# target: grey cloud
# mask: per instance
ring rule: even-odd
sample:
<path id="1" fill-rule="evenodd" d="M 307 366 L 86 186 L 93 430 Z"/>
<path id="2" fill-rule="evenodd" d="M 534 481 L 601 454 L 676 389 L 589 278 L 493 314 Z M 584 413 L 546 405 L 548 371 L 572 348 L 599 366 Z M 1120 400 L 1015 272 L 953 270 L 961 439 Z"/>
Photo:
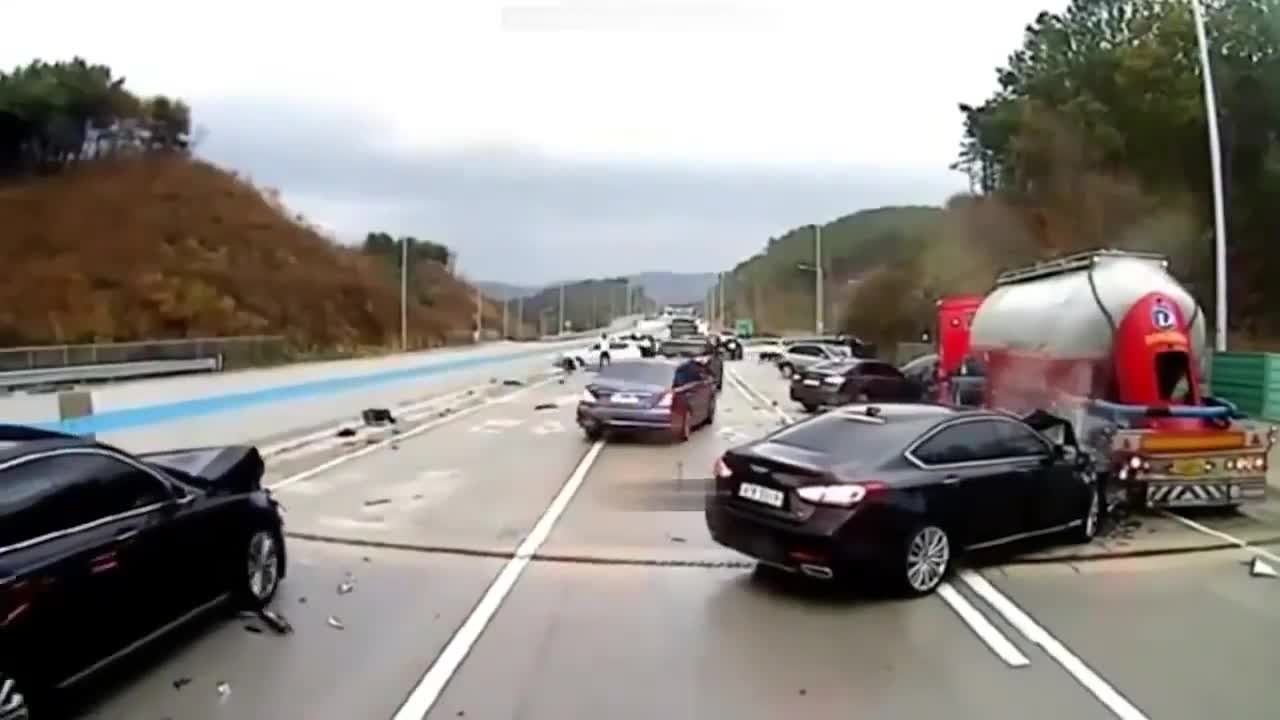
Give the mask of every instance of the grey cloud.
<path id="1" fill-rule="evenodd" d="M 537 285 L 573 277 L 621 274 L 648 270 L 711 271 L 723 269 L 760 250 L 768 238 L 804 223 L 833 218 L 861 208 L 890 204 L 939 203 L 962 185 L 941 163 L 938 171 L 806 170 L 767 171 L 751 167 L 571 162 L 512 147 L 461 148 L 448 151 L 407 150 L 393 146 L 386 131 L 366 115 L 345 108 L 265 99 L 196 99 L 195 122 L 209 131 L 198 151 L 213 162 L 248 173 L 256 182 L 277 187 L 307 216 L 334 223 L 341 234 L 354 239 L 375 228 L 444 242 L 459 251 L 462 268 L 483 279 Z"/>

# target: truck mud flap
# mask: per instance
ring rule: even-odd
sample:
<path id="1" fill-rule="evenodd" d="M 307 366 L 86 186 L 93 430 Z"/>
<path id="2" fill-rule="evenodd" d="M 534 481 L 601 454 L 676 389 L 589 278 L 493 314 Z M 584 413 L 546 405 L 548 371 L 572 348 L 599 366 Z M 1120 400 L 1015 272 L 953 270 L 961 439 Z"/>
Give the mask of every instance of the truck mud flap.
<path id="1" fill-rule="evenodd" d="M 1261 501 L 1265 499 L 1266 492 L 1265 479 L 1260 479 L 1255 481 L 1182 483 L 1172 482 L 1148 483 L 1146 487 L 1146 506 L 1151 507 L 1195 507 L 1226 506 L 1249 502 Z"/>

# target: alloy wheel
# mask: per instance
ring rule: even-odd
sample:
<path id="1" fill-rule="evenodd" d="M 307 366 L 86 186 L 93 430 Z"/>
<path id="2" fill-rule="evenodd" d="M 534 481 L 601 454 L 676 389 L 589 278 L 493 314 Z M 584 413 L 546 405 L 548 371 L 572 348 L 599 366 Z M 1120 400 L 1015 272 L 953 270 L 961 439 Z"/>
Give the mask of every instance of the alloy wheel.
<path id="1" fill-rule="evenodd" d="M 943 530 L 935 526 L 927 526 L 916 533 L 909 542 L 906 559 L 906 579 L 911 589 L 919 593 L 930 592 L 940 583 L 948 568 L 951 559 L 949 539 Z"/>
<path id="2" fill-rule="evenodd" d="M 268 600 L 275 591 L 279 581 L 280 551 L 275 533 L 265 530 L 258 530 L 251 538 L 248 544 L 247 571 L 248 589 L 253 598 L 261 602 Z"/>
<path id="3" fill-rule="evenodd" d="M 24 694 L 20 691 L 16 681 L 12 677 L 0 672 L 0 720 L 29 720 L 30 716 L 29 704 Z"/>

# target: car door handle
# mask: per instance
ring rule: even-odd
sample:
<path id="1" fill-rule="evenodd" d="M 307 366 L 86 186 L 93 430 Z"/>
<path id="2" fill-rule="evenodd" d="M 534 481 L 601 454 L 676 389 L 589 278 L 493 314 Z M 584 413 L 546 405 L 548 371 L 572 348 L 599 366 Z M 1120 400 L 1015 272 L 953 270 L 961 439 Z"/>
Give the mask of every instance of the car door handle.
<path id="1" fill-rule="evenodd" d="M 953 474 L 949 474 L 944 476 L 942 483 L 945 485 L 952 485 L 957 484 L 961 482 L 963 478 L 960 476 Z"/>

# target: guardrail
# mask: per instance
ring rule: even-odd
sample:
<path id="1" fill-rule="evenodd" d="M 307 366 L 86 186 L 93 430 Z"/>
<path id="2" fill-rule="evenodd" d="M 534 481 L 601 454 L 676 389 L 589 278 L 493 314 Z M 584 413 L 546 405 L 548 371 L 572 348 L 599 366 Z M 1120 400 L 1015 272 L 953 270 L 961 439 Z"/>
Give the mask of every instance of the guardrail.
<path id="1" fill-rule="evenodd" d="M 0 388 L 11 390 L 24 387 L 61 385 L 84 382 L 97 382 L 205 372 L 216 372 L 222 369 L 223 364 L 220 356 L 179 360 L 158 360 L 118 363 L 111 363 L 8 371 L 0 372 Z"/>
<path id="2" fill-rule="evenodd" d="M 17 347 L 0 349 L 0 372 L 146 361 L 171 361 L 221 357 L 224 369 L 233 369 L 273 364 L 291 359 L 284 336 L 234 336 L 218 338 L 202 338 L 93 344 Z"/>

